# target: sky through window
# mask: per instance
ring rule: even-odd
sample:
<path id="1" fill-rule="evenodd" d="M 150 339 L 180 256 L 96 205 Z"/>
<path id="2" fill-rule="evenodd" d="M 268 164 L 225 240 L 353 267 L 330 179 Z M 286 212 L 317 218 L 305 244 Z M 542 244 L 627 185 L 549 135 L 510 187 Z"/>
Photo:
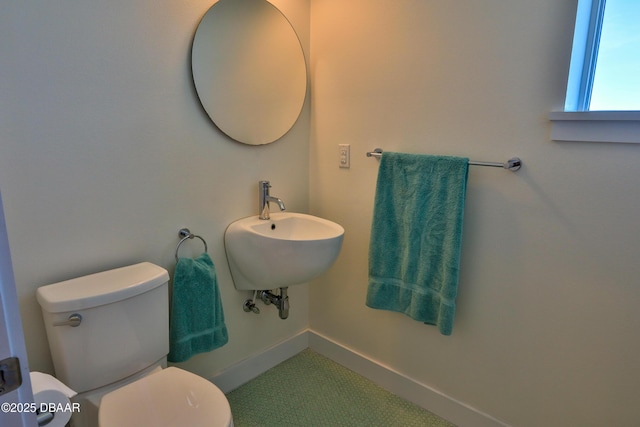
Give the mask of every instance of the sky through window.
<path id="1" fill-rule="evenodd" d="M 606 0 L 605 10 L 591 98 L 590 110 L 640 110 L 640 0 Z"/>

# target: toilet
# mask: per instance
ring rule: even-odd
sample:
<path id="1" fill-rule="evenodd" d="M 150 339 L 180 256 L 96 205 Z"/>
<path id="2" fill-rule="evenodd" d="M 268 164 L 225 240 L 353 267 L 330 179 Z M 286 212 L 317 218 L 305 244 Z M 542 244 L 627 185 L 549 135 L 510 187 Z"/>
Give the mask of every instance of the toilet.
<path id="1" fill-rule="evenodd" d="M 152 263 L 144 262 L 138 264 L 98 273 L 37 288 L 37 298 L 42 310 L 56 377 L 79 394 L 72 401 L 80 404 L 80 411 L 74 413 L 71 422 L 73 427 L 141 427 L 152 426 L 229 427 L 234 425 L 229 404 L 223 392 L 210 382 L 194 374 L 175 367 L 166 367 L 166 357 L 169 351 L 169 311 L 168 286 L 169 276 L 166 270 Z"/>

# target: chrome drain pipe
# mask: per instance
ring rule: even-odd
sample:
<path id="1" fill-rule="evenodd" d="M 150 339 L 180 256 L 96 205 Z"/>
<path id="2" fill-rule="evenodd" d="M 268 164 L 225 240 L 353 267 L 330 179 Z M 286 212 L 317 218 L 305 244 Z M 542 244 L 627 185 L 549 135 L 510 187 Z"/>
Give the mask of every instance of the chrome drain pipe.
<path id="1" fill-rule="evenodd" d="M 278 308 L 279 312 L 279 317 L 282 319 L 287 319 L 289 314 L 289 299 L 287 293 L 287 287 L 281 287 L 280 290 L 280 295 L 275 294 L 269 290 L 264 290 L 260 292 L 260 297 L 265 305 L 274 304 Z"/>

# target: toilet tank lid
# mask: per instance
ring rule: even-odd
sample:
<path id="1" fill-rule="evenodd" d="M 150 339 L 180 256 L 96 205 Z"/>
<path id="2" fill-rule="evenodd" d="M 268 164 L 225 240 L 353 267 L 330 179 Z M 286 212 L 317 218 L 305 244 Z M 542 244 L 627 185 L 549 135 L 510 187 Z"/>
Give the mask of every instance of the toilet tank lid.
<path id="1" fill-rule="evenodd" d="M 129 298 L 151 290 L 168 282 L 169 278 L 168 272 L 164 268 L 148 262 L 133 265 L 93 274 L 37 288 L 36 297 L 44 312 L 57 313 L 75 311 L 100 306 Z"/>

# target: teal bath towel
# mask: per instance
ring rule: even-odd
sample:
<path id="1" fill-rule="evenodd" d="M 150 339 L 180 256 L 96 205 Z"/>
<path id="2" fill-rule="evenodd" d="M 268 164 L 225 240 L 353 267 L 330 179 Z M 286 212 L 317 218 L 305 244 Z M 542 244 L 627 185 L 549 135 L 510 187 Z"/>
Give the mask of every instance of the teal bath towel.
<path id="1" fill-rule="evenodd" d="M 366 304 L 372 308 L 389 310 L 403 313 L 418 321 L 437 326 L 443 335 L 450 335 L 452 331 L 458 283 L 464 208 L 468 168 L 468 158 L 434 156 L 384 152 L 379 167 L 369 253 L 369 280 Z"/>
<path id="2" fill-rule="evenodd" d="M 207 352 L 220 347 L 228 342 L 228 337 L 214 264 L 208 254 L 204 253 L 195 259 L 187 258 L 180 258 L 176 266 L 173 286 L 172 305 L 170 325 L 170 350 L 167 361 L 174 362 L 183 362 L 198 353 Z"/>

